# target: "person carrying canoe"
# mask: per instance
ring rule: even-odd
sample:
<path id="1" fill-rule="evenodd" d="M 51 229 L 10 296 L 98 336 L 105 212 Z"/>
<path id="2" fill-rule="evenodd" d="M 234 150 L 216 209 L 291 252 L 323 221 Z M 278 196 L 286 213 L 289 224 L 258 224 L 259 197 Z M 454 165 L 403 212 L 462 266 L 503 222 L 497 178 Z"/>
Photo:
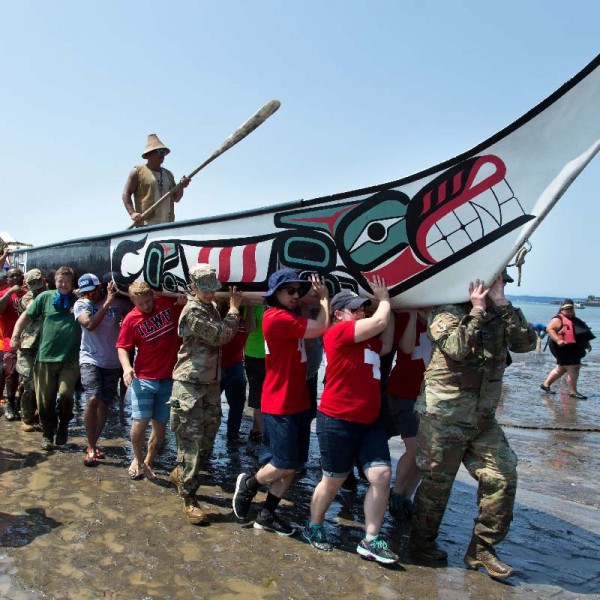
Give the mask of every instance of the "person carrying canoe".
<path id="1" fill-rule="evenodd" d="M 495 417 L 496 409 L 501 398 L 503 374 L 507 364 L 508 351 L 522 353 L 536 349 L 536 334 L 520 310 L 513 307 L 504 294 L 505 282 L 513 280 L 505 271 L 489 287 L 479 279 L 469 283 L 470 302 L 436 307 L 428 318 L 428 334 L 433 346 L 433 353 L 425 374 L 425 403 L 418 407 L 421 417 L 417 439 L 417 462 L 423 478 L 415 497 L 413 523 L 409 546 L 414 557 L 426 561 L 447 561 L 447 552 L 437 546 L 436 540 L 453 484 L 461 462 L 478 483 L 477 501 L 479 510 L 464 561 L 469 569 L 484 568 L 490 576 L 503 579 L 513 575 L 513 569 L 498 558 L 493 547 L 507 536 L 512 519 L 517 483 L 517 459 Z"/>
<path id="2" fill-rule="evenodd" d="M 172 172 L 162 167 L 165 156 L 171 152 L 160 140 L 156 134 L 149 134 L 147 144 L 142 156 L 147 161 L 145 165 L 134 166 L 128 177 L 122 195 L 122 200 L 125 207 L 136 227 L 147 225 L 154 225 L 174 221 L 174 203 L 180 201 L 184 193 L 184 189 L 189 185 L 190 179 L 184 176 L 181 180 L 179 187 L 147 216 L 141 215 L 170 190 L 176 186 Z"/>

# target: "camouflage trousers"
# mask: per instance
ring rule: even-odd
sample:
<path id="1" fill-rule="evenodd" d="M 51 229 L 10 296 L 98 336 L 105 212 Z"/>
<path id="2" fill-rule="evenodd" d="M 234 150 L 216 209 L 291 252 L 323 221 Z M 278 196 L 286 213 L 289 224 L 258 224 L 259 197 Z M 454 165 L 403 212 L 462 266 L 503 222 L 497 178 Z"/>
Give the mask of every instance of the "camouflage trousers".
<path id="1" fill-rule="evenodd" d="M 462 462 L 471 475 L 478 483 L 477 499 L 479 513 L 476 519 L 473 534 L 487 545 L 497 544 L 506 537 L 512 519 L 517 483 L 517 457 L 510 447 L 504 433 L 495 419 L 491 419 L 482 427 L 469 426 L 450 423 L 431 415 L 425 415 L 421 417 L 417 439 L 417 463 L 421 471 L 422 481 L 415 498 L 415 511 L 413 519 L 413 536 L 425 542 L 433 542 L 437 537 L 456 474 Z"/>
<path id="2" fill-rule="evenodd" d="M 19 349 L 17 353 L 17 364 L 16 369 L 20 376 L 23 386 L 23 391 L 20 400 L 21 405 L 22 419 L 25 424 L 33 424 L 35 415 L 37 409 L 34 378 L 34 366 L 37 354 L 37 349 Z"/>
<path id="3" fill-rule="evenodd" d="M 197 385 L 174 380 L 172 395 L 169 402 L 171 406 L 170 417 L 170 426 L 175 435 L 177 446 L 177 462 L 180 485 L 178 492 L 182 496 L 194 495 L 199 486 L 199 472 L 212 451 L 215 437 L 220 426 L 221 418 L 220 388 L 218 383 L 210 385 Z"/>

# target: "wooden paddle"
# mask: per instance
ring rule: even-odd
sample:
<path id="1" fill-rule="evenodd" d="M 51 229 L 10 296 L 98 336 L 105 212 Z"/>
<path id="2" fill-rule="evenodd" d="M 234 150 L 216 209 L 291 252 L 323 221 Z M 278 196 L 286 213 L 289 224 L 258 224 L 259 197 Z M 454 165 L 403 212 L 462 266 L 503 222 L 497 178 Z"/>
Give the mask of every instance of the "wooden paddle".
<path id="1" fill-rule="evenodd" d="M 235 145 L 257 128 L 267 119 L 279 109 L 280 105 L 280 101 L 276 100 L 272 100 L 264 106 L 235 131 L 215 150 L 211 156 L 186 177 L 191 180 L 196 174 L 219 156 Z M 181 187 L 181 182 L 165 194 L 141 215 L 142 219 L 153 212 L 159 204 L 169 197 Z M 128 229 L 135 227 L 135 223 L 131 223 L 127 228 Z"/>

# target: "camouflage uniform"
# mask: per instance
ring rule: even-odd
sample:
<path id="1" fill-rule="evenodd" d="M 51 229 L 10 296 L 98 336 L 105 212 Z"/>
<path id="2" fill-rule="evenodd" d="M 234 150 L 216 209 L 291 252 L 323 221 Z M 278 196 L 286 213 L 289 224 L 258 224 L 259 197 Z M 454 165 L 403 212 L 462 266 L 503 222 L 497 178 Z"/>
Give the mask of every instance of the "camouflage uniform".
<path id="1" fill-rule="evenodd" d="M 21 336 L 21 344 L 17 354 L 17 371 L 21 377 L 23 388 L 21 399 L 22 422 L 28 425 L 33 424 L 36 408 L 36 400 L 33 373 L 39 344 L 39 340 L 43 319 L 39 318 L 30 321 L 24 329 Z M 29 291 L 19 300 L 18 311 L 19 315 L 21 315 L 35 296 L 33 291 Z"/>
<path id="2" fill-rule="evenodd" d="M 501 396 L 503 373 L 507 363 L 507 351 L 526 352 L 535 349 L 536 335 L 520 310 L 509 306 L 489 306 L 485 313 L 466 304 L 447 305 L 434 310 L 429 318 L 428 335 L 433 343 L 434 351 L 425 375 L 425 405 L 418 406 L 421 418 L 417 442 L 417 463 L 423 476 L 415 500 L 415 514 L 413 522 L 413 537 L 423 544 L 435 543 L 455 476 L 462 462 L 478 483 L 477 501 L 479 508 L 473 534 L 485 544 L 494 545 L 503 540 L 508 531 L 512 518 L 517 482 L 517 459 L 495 418 L 495 412 Z"/>
<path id="3" fill-rule="evenodd" d="M 198 474 L 203 464 L 211 453 L 215 437 L 220 425 L 221 416 L 220 395 L 220 346 L 231 340 L 237 331 L 238 319 L 236 314 L 230 313 L 222 320 L 214 304 L 206 304 L 195 298 L 188 301 L 182 312 L 179 322 L 179 334 L 183 340 L 173 374 L 174 383 L 172 395 L 169 402 L 171 406 L 170 421 L 172 430 L 175 434 L 177 444 L 178 486 L 180 495 L 185 497 L 194 495 L 199 485 Z"/>

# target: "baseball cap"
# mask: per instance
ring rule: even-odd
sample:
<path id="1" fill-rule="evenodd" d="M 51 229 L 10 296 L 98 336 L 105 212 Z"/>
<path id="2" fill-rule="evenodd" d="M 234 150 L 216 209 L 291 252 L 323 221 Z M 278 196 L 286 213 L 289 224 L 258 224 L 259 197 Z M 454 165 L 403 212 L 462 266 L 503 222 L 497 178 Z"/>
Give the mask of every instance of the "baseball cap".
<path id="1" fill-rule="evenodd" d="M 100 282 L 96 275 L 88 273 L 81 276 L 78 281 L 78 288 L 80 293 L 88 292 L 93 290 L 100 285 Z"/>
<path id="2" fill-rule="evenodd" d="M 347 308 L 351 310 L 355 310 L 363 306 L 368 306 L 372 304 L 370 299 L 360 297 L 350 290 L 342 290 L 333 297 L 331 301 L 330 308 L 332 314 L 337 310 L 342 310 Z"/>

